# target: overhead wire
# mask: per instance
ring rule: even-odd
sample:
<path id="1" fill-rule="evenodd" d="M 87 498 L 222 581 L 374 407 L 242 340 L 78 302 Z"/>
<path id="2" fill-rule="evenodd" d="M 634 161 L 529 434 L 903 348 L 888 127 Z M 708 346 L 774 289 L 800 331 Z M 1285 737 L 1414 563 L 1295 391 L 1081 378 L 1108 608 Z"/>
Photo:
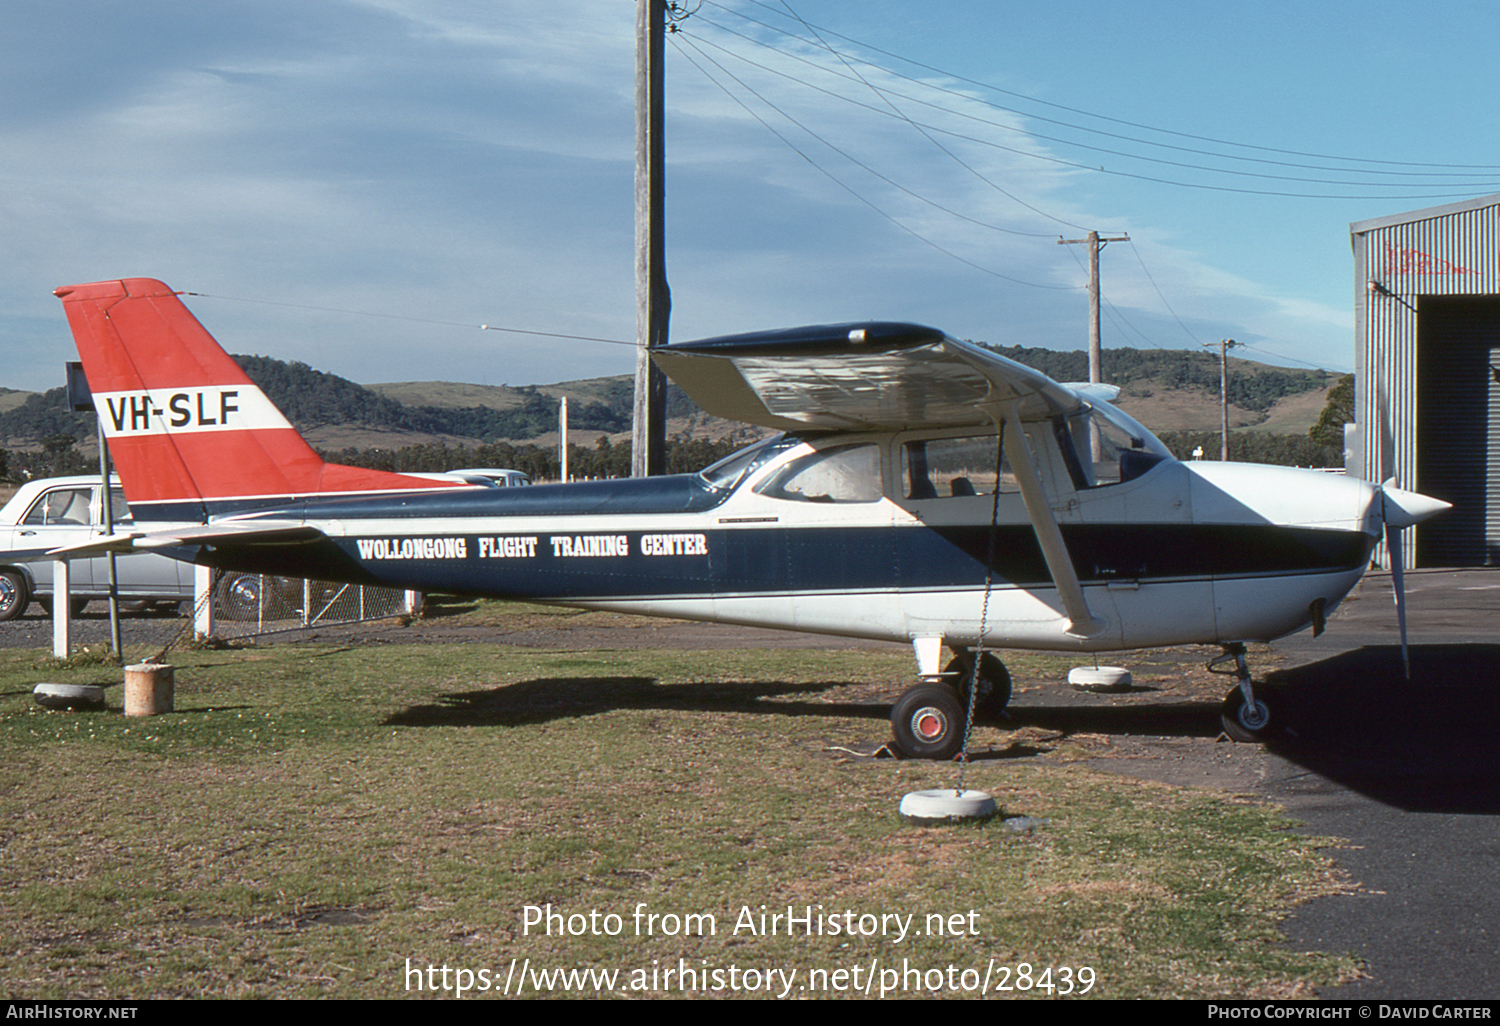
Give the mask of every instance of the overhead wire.
<path id="1" fill-rule="evenodd" d="M 1052 285 L 1028 281 L 996 271 L 967 258 L 925 236 L 878 206 L 820 164 L 768 122 L 757 112 L 705 70 L 702 65 L 682 49 L 688 45 L 705 61 L 715 67 L 772 110 L 827 147 L 884 181 L 921 200 L 941 209 L 945 208 L 900 186 L 839 148 L 776 105 L 701 50 L 690 40 L 683 40 L 683 33 L 675 33 L 672 38 L 679 51 L 698 71 L 775 136 L 817 170 L 860 202 L 891 223 L 934 249 L 982 273 L 1017 284 L 1047 290 L 1071 291 L 1083 287 L 1075 285 Z M 955 212 L 947 211 L 966 220 L 974 220 Z"/>
<path id="2" fill-rule="evenodd" d="M 832 46 L 828 45 L 806 21 L 792 9 L 787 0 L 782 0 L 783 6 L 805 27 L 812 33 L 819 43 L 845 67 L 871 92 L 876 96 L 901 120 L 909 125 L 933 146 L 986 185 L 1027 209 L 1051 220 L 1081 230 L 1088 231 L 1084 227 L 1046 213 L 1002 187 L 952 150 L 941 143 L 922 125 L 915 121 L 893 102 L 887 92 L 877 87 L 857 70 L 846 56 Z"/>
<path id="3" fill-rule="evenodd" d="M 815 133 L 805 125 L 793 119 L 783 111 L 767 102 L 763 95 L 745 86 L 746 90 L 751 92 L 778 112 L 828 147 L 875 176 L 915 198 L 944 212 L 971 222 L 983 227 L 1010 234 L 1040 238 L 1051 238 L 1051 232 L 1030 232 L 985 222 L 967 216 L 935 201 L 928 197 L 923 196 L 876 171 L 867 164 L 859 160 Z M 705 45 L 757 67 L 775 74 L 782 75 L 782 73 L 755 62 L 746 60 L 743 56 L 719 46 L 711 41 L 697 37 L 693 37 L 695 51 L 707 61 L 712 63 L 726 74 L 734 78 L 738 84 L 745 85 L 742 79 L 733 75 L 718 62 L 714 61 L 699 49 L 699 44 Z M 987 179 L 976 170 L 954 155 L 954 159 L 960 163 L 982 180 L 1018 203 L 1049 219 L 1058 221 L 1070 227 L 1080 228 L 1082 227 L 1048 214 L 1026 203 Z M 790 76 L 784 76 L 792 81 L 846 102 L 849 102 L 883 116 L 891 116 L 889 112 L 880 110 L 870 105 L 845 97 L 816 85 Z M 714 83 L 723 89 L 722 84 Z M 913 123 L 913 127 L 921 128 Z"/>
<path id="4" fill-rule="evenodd" d="M 1192 152 L 1228 160 L 1236 160 L 1308 170 L 1329 171 L 1362 174 L 1359 168 L 1336 168 L 1319 165 L 1307 165 L 1258 157 L 1226 154 L 1143 139 L 1081 126 L 1002 106 L 983 99 L 929 82 L 916 80 L 884 66 L 851 54 L 846 54 L 832 45 L 823 37 L 824 33 L 861 47 L 869 46 L 839 33 L 818 29 L 796 12 L 786 0 L 780 0 L 786 14 L 811 35 L 813 40 L 774 26 L 710 0 L 705 0 L 706 4 L 726 11 L 798 42 L 828 52 L 843 66 L 847 74 L 787 50 L 705 18 L 698 19 L 711 27 L 772 51 L 839 79 L 858 83 L 880 99 L 881 106 L 869 104 L 754 60 L 696 33 L 694 49 L 701 57 L 805 132 L 876 177 L 925 203 L 953 216 L 987 227 L 1015 234 L 1039 237 L 1041 233 L 1028 233 L 984 223 L 920 195 L 897 183 L 823 138 L 803 123 L 793 118 L 703 51 L 697 44 L 701 44 L 749 65 L 868 111 L 903 121 L 951 159 L 965 168 L 986 184 L 1035 213 L 1079 229 L 1083 226 L 1058 218 L 1024 202 L 992 181 L 933 136 L 938 134 L 1038 159 L 1047 160 L 1068 166 L 1185 187 L 1265 195 L 1313 198 L 1410 198 L 1406 197 L 1338 197 L 1325 195 L 1241 188 L 1192 182 L 1175 182 L 1150 176 L 1080 164 L 1049 155 L 1004 146 L 990 140 L 969 136 L 935 125 L 924 124 L 911 117 L 893 101 L 892 96 L 922 105 L 930 109 L 1033 138 L 1062 145 L 1089 145 L 1043 136 L 925 100 L 902 92 L 878 86 L 855 67 L 856 63 L 878 70 L 883 74 L 960 98 L 967 102 L 977 102 L 998 110 L 1079 130 L 1185 152 Z M 942 252 L 988 273 L 997 273 L 973 263 L 944 247 L 937 245 L 901 223 L 826 170 L 784 136 L 771 128 L 767 122 L 731 93 L 725 85 L 714 78 L 697 61 L 692 61 L 696 68 L 813 166 L 887 219 Z M 1037 100 L 1038 102 L 1087 117 L 1096 117 L 1148 131 L 1158 131 L 1221 145 L 1310 157 L 1314 159 L 1339 161 L 1346 158 L 1263 147 L 1160 129 Z M 1105 151 L 1119 156 L 1214 173 L 1234 174 L 1279 180 L 1309 182 L 1320 184 L 1361 184 L 1357 181 L 1352 182 L 1291 176 L 1208 167 L 1114 151 Z M 1462 168 L 1467 173 L 1477 170 L 1496 170 L 1494 165 L 1457 165 L 1371 160 L 1364 158 L 1347 158 L 1350 162 L 1424 168 L 1423 172 L 1387 171 L 1370 172 L 1389 178 L 1395 176 L 1456 177 L 1434 168 Z M 1167 299 L 1159 284 L 1151 273 L 1137 247 L 1132 247 L 1142 271 L 1169 314 L 1194 344 L 1201 344 Z M 1028 99 L 1032 98 L 947 72 L 874 47 L 868 47 L 873 51 L 945 76 L 999 92 Z M 1163 349 L 1133 324 L 1107 299 L 1111 318 L 1152 346 Z M 1411 189 L 1450 186 L 1453 183 L 1411 185 L 1400 183 L 1381 182 L 1381 186 Z M 1260 350 L 1273 358 L 1302 363 L 1307 362 L 1265 350 Z M 778 14 L 783 14 L 758 0 L 747 0 L 756 6 Z M 1017 280 L 1004 275 L 997 275 L 1012 281 Z M 1088 146 L 1096 151 L 1104 148 Z"/>
<path id="5" fill-rule="evenodd" d="M 1165 178 L 1101 165 L 1085 163 L 1035 151 L 1006 146 L 991 140 L 928 124 L 912 122 L 913 126 L 950 136 L 959 140 L 1085 171 L 1185 188 L 1284 198 L 1391 200 L 1441 199 L 1472 195 L 1476 190 L 1500 189 L 1500 181 L 1410 184 L 1393 182 L 1313 178 L 1211 167 L 1145 156 L 1046 135 L 983 118 L 902 93 L 892 91 L 893 95 L 953 116 L 1041 141 L 1076 147 L 1125 159 L 1215 174 L 1313 184 L 1339 185 L 1408 190 L 1400 195 L 1325 193 L 1246 188 Z M 900 117 L 750 59 L 701 36 L 694 36 L 697 40 L 750 65 L 856 106 L 889 116 Z M 704 23 L 837 77 L 849 78 L 797 55 L 706 19 Z M 1025 117 L 1041 120 L 1047 119 L 995 105 L 979 98 L 963 98 Z M 1457 189 L 1462 186 L 1463 192 L 1431 192 L 1430 189 Z M 1244 160 L 1255 159 L 1220 155 L 1227 159 Z M 1159 145 L 1146 140 L 1132 140 L 1150 145 Z M 793 39 L 808 43 L 801 36 L 792 35 Z M 943 92 L 940 87 L 917 83 Z M 1358 170 L 1338 169 L 1357 174 Z M 1383 172 L 1389 175 L 1404 172 Z"/>
<path id="6" fill-rule="evenodd" d="M 958 82 L 1066 112 L 1136 129 L 1225 146 L 1313 159 L 1417 168 L 1500 172 L 1500 164 L 1467 164 L 1409 161 L 1323 154 L 1228 140 L 1136 122 L 1046 100 L 975 79 L 913 59 L 828 29 L 819 28 L 821 32 L 861 48 Z M 1014 111 L 1026 116 L 1099 134 L 1111 134 L 1115 137 L 1166 148 L 1189 149 L 1155 141 L 1116 134 L 1044 118 L 1033 113 Z M 798 38 L 795 34 L 751 17 L 740 10 L 712 0 L 704 0 L 705 4 L 775 32 Z M 740 0 L 745 4 L 750 4 L 777 15 L 782 13 L 761 0 Z M 1215 154 L 1226 158 L 1250 161 L 1262 158 L 1238 157 L 1227 154 Z M 925 82 L 932 88 L 967 95 Z M 704 18 L 705 23 L 716 24 Z M 1287 166 L 1313 166 L 1291 164 Z"/>

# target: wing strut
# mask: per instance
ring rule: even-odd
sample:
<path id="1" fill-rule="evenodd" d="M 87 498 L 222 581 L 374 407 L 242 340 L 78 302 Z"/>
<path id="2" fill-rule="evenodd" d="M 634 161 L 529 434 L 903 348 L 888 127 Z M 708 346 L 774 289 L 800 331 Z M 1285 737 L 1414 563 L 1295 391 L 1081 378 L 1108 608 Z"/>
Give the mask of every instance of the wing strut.
<path id="1" fill-rule="evenodd" d="M 1020 420 L 1010 407 L 1005 413 L 1001 430 L 1005 452 L 1018 483 L 1034 530 L 1048 568 L 1070 621 L 1064 632 L 1073 637 L 1087 638 L 1097 634 L 1106 626 L 1105 622 L 1093 616 L 1087 604 L 1074 566 L 1046 495 L 1035 460 Z"/>

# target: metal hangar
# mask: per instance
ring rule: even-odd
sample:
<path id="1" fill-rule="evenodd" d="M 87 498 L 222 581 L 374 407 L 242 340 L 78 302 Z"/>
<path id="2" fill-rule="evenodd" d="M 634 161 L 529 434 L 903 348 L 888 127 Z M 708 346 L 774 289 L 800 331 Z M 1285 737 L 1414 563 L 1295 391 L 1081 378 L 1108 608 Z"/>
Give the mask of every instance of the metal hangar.
<path id="1" fill-rule="evenodd" d="M 1415 544 L 1406 547 L 1409 566 L 1500 566 L 1500 198 L 1499 194 L 1350 224 L 1356 278 L 1356 438 L 1351 440 L 1350 471 L 1376 483 L 1394 477 L 1397 485 L 1453 502 L 1454 509 L 1416 528 Z"/>

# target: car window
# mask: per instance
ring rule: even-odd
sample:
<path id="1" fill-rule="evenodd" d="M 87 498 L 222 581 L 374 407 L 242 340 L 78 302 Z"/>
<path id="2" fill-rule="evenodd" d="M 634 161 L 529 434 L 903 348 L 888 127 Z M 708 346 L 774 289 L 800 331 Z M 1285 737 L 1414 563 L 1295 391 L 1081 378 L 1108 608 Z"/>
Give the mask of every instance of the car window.
<path id="1" fill-rule="evenodd" d="M 122 489 L 114 486 L 111 490 L 111 512 L 114 524 L 133 523 L 133 518 Z"/>
<path id="2" fill-rule="evenodd" d="M 48 491 L 30 508 L 23 522 L 27 525 L 60 525 L 87 526 L 91 523 L 90 506 L 92 495 L 92 487 L 60 488 Z"/>

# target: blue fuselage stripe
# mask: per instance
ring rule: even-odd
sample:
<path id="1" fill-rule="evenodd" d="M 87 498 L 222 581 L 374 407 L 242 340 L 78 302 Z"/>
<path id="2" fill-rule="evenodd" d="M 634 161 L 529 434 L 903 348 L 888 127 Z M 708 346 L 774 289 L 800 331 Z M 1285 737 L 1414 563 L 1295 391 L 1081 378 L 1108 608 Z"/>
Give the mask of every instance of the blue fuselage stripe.
<path id="1" fill-rule="evenodd" d="M 450 534 L 430 536 L 359 536 L 357 522 L 344 522 L 353 536 L 295 545 L 221 545 L 199 559 L 228 569 L 491 596 L 550 600 L 791 594 L 812 591 L 947 590 L 983 587 L 991 544 L 987 527 L 942 528 L 917 526 L 792 528 L 779 526 L 671 531 Z M 1165 525 L 1066 526 L 1063 533 L 1080 579 L 1087 584 L 1344 572 L 1360 568 L 1368 560 L 1374 540 L 1360 532 L 1276 527 Z M 1000 526 L 993 543 L 995 586 L 1044 587 L 1052 582 L 1030 526 Z"/>

